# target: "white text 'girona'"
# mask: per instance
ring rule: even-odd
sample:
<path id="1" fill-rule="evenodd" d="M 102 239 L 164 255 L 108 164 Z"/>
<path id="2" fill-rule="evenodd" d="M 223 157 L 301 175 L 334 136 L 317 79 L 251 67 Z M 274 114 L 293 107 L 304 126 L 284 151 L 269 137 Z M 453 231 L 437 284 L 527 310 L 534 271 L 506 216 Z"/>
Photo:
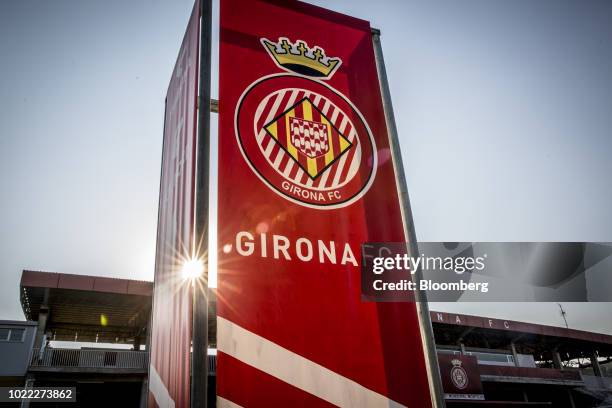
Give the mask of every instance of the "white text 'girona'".
<path id="1" fill-rule="evenodd" d="M 288 237 L 282 235 L 261 233 L 256 237 L 248 231 L 241 231 L 236 234 L 235 241 L 235 248 L 237 253 L 242 256 L 259 256 L 263 258 L 283 259 L 288 260 L 297 259 L 304 262 L 314 262 L 345 265 L 350 264 L 354 266 L 358 266 L 358 264 L 353 251 L 348 243 L 344 243 L 338 244 L 334 241 L 312 240 L 307 238 L 301 237 L 292 242 Z M 225 245 L 223 249 L 225 253 L 231 251 L 231 245 Z"/>

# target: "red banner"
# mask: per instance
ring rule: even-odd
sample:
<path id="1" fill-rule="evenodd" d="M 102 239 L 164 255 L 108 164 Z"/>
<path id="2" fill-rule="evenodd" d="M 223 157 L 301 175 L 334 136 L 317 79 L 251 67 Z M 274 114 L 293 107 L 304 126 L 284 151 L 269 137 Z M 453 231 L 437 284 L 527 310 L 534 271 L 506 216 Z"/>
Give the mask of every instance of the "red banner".
<path id="1" fill-rule="evenodd" d="M 483 390 L 477 358 L 474 356 L 458 354 L 450 354 L 438 353 L 438 360 L 445 397 L 447 399 L 456 400 L 454 399 L 465 400 L 485 400 Z"/>
<path id="2" fill-rule="evenodd" d="M 220 404 L 254 407 L 299 406 L 430 407 L 431 403 L 415 303 L 370 303 L 360 301 L 360 245 L 365 242 L 405 241 L 369 22 L 299 2 L 223 0 L 221 7 L 218 242 L 220 247 L 218 279 L 218 341 L 217 392 Z"/>
<path id="3" fill-rule="evenodd" d="M 196 109 L 198 74 L 199 28 L 199 2 L 196 0 L 167 91 L 162 159 L 155 278 L 152 318 L 152 329 L 150 339 L 149 407 L 189 407 L 190 388 L 191 295 L 189 282 L 182 278 L 180 270 L 182 264 L 191 254 L 193 244 L 196 132 Z"/>

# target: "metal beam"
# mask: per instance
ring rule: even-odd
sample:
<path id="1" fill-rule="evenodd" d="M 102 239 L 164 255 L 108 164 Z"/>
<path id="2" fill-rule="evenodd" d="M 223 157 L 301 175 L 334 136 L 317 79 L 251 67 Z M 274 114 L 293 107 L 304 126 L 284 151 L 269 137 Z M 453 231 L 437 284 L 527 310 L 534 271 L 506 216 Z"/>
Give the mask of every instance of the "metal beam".
<path id="1" fill-rule="evenodd" d="M 580 380 L 549 379 L 541 378 L 522 377 L 512 376 L 503 376 L 483 374 L 481 377 L 481 381 L 486 382 L 506 383 L 525 384 L 538 384 L 553 385 L 571 387 L 579 387 L 584 386 L 584 381 Z"/>
<path id="2" fill-rule="evenodd" d="M 598 359 L 599 357 L 597 352 L 593 351 L 590 357 L 591 365 L 593 369 L 593 372 L 595 376 L 602 377 L 602 373 Z"/>
<path id="3" fill-rule="evenodd" d="M 518 354 L 516 348 L 516 346 L 514 342 L 511 342 L 510 345 L 511 350 L 513 357 L 515 366 L 518 367 L 519 367 Z"/>
<path id="4" fill-rule="evenodd" d="M 562 360 L 559 352 L 556 348 L 552 350 L 553 366 L 554 368 L 558 369 L 562 369 L 563 367 Z"/>

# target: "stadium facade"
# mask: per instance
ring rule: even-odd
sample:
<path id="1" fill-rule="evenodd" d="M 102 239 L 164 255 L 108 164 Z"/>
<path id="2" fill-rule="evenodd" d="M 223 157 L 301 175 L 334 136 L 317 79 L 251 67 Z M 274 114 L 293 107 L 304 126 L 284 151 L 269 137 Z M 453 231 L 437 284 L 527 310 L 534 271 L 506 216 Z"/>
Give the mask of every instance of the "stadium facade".
<path id="1" fill-rule="evenodd" d="M 21 276 L 20 297 L 26 321 L 0 321 L 0 386 L 68 386 L 77 388 L 77 402 L 68 406 L 108 406 L 116 402 L 120 394 L 122 406 L 146 407 L 149 358 L 147 348 L 150 323 L 153 284 L 149 282 L 25 270 Z M 612 336 L 579 330 L 477 316 L 432 311 L 431 315 L 447 406 L 453 407 L 488 406 L 520 406 L 585 407 L 608 406 L 612 403 Z M 209 330 L 209 343 L 214 349 L 216 340 L 215 321 L 216 299 L 211 291 Z M 209 354 L 209 387 L 215 387 L 215 356 Z M 215 395 L 211 392 L 211 407 Z"/>

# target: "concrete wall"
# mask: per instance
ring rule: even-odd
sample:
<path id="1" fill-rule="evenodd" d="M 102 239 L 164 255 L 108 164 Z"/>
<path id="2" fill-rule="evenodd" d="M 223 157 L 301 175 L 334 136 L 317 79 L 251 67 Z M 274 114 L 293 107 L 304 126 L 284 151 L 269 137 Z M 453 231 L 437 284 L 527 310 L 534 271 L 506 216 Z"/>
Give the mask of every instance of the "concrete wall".
<path id="1" fill-rule="evenodd" d="M 0 320 L 0 333 L 6 333 L 5 329 L 11 329 L 15 330 L 24 329 L 24 335 L 19 339 L 7 340 L 5 336 L 0 336 L 0 360 L 3 364 L 0 364 L 0 377 L 17 376 L 25 376 L 27 371 L 37 328 L 37 323 L 29 321 L 12 321 Z"/>

